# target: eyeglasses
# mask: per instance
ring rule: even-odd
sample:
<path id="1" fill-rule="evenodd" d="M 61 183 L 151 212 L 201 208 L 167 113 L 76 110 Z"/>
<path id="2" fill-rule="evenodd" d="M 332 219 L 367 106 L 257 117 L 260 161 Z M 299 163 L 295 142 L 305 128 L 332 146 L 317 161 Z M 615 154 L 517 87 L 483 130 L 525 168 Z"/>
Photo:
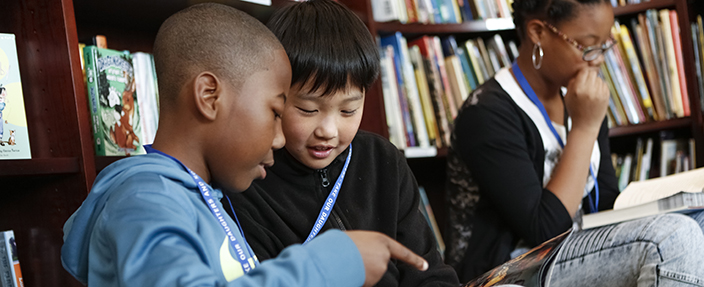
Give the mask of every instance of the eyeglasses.
<path id="1" fill-rule="evenodd" d="M 546 21 L 541 22 L 548 27 L 552 32 L 561 37 L 567 42 L 571 44 L 578 49 L 582 51 L 582 59 L 585 61 L 592 61 L 596 59 L 614 46 L 616 41 L 611 34 L 610 37 L 604 44 L 585 47 L 574 40 L 570 38 L 560 31 L 554 26 Z"/>

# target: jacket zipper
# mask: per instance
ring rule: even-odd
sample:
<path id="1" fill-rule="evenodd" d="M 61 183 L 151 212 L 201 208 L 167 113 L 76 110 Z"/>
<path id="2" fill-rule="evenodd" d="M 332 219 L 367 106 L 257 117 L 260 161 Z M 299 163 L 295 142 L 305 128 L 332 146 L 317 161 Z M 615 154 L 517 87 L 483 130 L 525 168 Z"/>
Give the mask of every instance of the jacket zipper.
<path id="1" fill-rule="evenodd" d="M 323 169 L 319 171 L 322 181 L 322 185 L 324 188 L 328 187 L 330 183 L 327 176 L 327 169 Z"/>
<path id="2" fill-rule="evenodd" d="M 341 219 L 333 207 L 333 211 L 331 213 L 333 219 L 334 217 L 334 224 L 332 225 L 338 225 L 338 228 L 344 231 L 346 229 Z M 330 182 L 327 175 L 327 169 L 323 169 L 319 171 L 319 172 L 322 182 L 322 184 L 323 188 L 327 188 L 330 184 Z"/>

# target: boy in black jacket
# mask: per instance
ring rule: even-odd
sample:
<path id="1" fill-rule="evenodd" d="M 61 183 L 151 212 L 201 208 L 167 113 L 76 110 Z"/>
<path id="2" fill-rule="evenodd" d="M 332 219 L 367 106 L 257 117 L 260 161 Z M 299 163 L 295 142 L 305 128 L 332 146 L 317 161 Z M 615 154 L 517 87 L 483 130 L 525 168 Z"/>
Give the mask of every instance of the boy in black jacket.
<path id="1" fill-rule="evenodd" d="M 255 253 L 260 260 L 272 259 L 288 245 L 306 242 L 320 232 L 330 229 L 358 229 L 379 231 L 395 239 L 426 259 L 430 268 L 423 273 L 404 263 L 390 263 L 388 270 L 377 286 L 458 286 L 459 282 L 453 269 L 443 263 L 433 235 L 425 219 L 418 210 L 419 196 L 416 181 L 401 152 L 387 140 L 377 135 L 358 130 L 362 116 L 365 92 L 379 75 L 379 54 L 373 39 L 361 20 L 341 4 L 329 0 L 313 1 L 292 4 L 274 14 L 268 25 L 284 46 L 291 62 L 293 72 L 291 89 L 282 119 L 283 131 L 287 141 L 284 149 L 275 152 L 275 163 L 264 180 L 257 181 L 246 191 L 233 197 L 232 201 L 243 229 Z"/>

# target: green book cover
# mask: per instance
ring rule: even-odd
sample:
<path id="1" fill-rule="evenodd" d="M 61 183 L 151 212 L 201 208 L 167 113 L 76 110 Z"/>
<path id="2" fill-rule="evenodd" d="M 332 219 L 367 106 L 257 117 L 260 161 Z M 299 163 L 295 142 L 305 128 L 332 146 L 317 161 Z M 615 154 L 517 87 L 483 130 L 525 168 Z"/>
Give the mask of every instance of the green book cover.
<path id="1" fill-rule="evenodd" d="M 15 38 L 15 34 L 8 34 L 0 33 L 0 160 L 23 159 L 31 159 L 31 154 L 28 131 L 21 80 Z"/>
<path id="2" fill-rule="evenodd" d="M 96 155 L 103 156 L 120 156 L 145 153 L 140 139 L 141 131 L 139 104 L 136 89 L 132 56 L 127 52 L 118 51 L 88 46 L 83 49 L 85 65 L 87 93 L 89 98 L 89 103 Z"/>

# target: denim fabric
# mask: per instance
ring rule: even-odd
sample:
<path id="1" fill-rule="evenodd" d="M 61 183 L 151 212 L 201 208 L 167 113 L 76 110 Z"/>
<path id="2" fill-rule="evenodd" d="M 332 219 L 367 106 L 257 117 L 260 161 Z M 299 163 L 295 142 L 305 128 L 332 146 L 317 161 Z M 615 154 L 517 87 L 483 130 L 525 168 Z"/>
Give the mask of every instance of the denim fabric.
<path id="1" fill-rule="evenodd" d="M 666 214 L 578 232 L 568 239 L 551 272 L 552 281 L 550 286 L 636 286 L 640 287 L 651 286 L 704 286 L 704 235 L 701 228 L 692 218 L 679 214 Z M 704 213 L 695 215 L 704 223 Z"/>

